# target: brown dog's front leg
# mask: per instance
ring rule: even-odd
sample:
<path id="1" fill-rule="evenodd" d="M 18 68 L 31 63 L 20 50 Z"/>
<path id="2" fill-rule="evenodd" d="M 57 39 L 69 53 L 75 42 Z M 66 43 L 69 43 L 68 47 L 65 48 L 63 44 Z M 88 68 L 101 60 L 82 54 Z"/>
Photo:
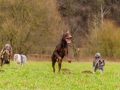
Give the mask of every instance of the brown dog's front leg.
<path id="1" fill-rule="evenodd" d="M 2 62 L 1 66 L 3 66 L 5 64 L 5 60 L 2 60 Z"/>
<path id="2" fill-rule="evenodd" d="M 71 62 L 71 61 L 69 57 L 68 56 L 68 49 L 69 48 L 65 49 L 65 53 L 66 59 L 70 64 Z"/>
<path id="3" fill-rule="evenodd" d="M 66 59 L 70 64 L 71 62 L 70 58 L 66 57 Z"/>
<path id="4" fill-rule="evenodd" d="M 10 58 L 11 56 L 9 54 L 9 60 L 8 61 L 10 66 Z"/>
<path id="5" fill-rule="evenodd" d="M 62 59 L 58 59 L 58 71 L 59 73 L 61 69 Z"/>

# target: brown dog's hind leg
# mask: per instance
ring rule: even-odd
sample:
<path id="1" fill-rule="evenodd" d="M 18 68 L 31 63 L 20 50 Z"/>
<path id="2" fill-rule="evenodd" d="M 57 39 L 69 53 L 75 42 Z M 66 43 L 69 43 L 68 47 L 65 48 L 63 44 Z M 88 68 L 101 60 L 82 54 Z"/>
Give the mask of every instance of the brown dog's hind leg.
<path id="1" fill-rule="evenodd" d="M 2 68 L 2 65 L 3 61 L 1 59 L 1 63 L 0 61 L 1 65 Z"/>
<path id="2" fill-rule="evenodd" d="M 56 60 L 54 59 L 52 59 L 52 65 L 54 74 L 55 72 L 55 66 Z"/>
<path id="3" fill-rule="evenodd" d="M 1 58 L 1 68 L 3 66 L 4 62 L 3 58 L 2 60 Z"/>

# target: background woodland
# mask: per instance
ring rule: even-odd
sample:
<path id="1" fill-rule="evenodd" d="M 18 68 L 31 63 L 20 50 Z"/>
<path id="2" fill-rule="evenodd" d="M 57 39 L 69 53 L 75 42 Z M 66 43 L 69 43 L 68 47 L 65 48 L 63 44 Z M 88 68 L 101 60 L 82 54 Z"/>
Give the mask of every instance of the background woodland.
<path id="1" fill-rule="evenodd" d="M 61 32 L 64 32 L 68 30 L 71 32 L 72 38 L 72 42 L 69 46 L 69 51 L 70 57 L 74 59 L 79 61 L 82 58 L 89 57 L 93 57 L 96 52 L 100 52 L 102 56 L 108 58 L 108 59 L 112 58 L 113 60 L 115 59 L 119 59 L 120 57 L 120 8 L 120 0 L 0 0 L 0 48 L 1 50 L 5 43 L 10 43 L 13 48 L 13 53 L 18 53 L 28 55 L 36 55 L 50 57 L 55 47 L 60 41 L 62 36 Z"/>

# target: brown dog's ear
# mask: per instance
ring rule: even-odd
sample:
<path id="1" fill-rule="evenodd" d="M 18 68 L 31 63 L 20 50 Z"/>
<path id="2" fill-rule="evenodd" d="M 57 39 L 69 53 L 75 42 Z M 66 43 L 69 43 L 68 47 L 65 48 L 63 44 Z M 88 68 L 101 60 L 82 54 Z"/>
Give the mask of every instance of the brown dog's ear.
<path id="1" fill-rule="evenodd" d="M 69 29 L 66 33 L 70 33 Z"/>

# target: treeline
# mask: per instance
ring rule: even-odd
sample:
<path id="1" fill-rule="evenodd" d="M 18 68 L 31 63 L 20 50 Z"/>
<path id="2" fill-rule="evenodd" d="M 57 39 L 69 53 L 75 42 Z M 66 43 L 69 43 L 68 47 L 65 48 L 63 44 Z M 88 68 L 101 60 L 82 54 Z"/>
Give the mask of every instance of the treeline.
<path id="1" fill-rule="evenodd" d="M 49 1 L 41 0 L 0 0 L 0 48 L 2 49 L 3 45 L 7 43 L 9 43 L 12 45 L 14 53 L 31 54 L 46 54 L 51 55 L 55 47 L 59 42 L 61 37 L 61 32 L 69 30 L 71 32 L 72 36 L 72 43 L 70 46 L 70 53 L 73 53 L 74 55 L 77 59 L 81 56 L 88 56 L 92 55 L 96 52 L 100 52 L 103 56 L 120 58 L 119 57 L 119 40 L 120 38 L 118 34 L 119 30 L 120 20 L 120 0 L 47 0 Z M 113 35 L 112 32 L 116 32 Z M 110 36 L 110 32 L 111 34 L 113 36 Z"/>
<path id="2" fill-rule="evenodd" d="M 9 43 L 11 44 L 13 48 L 13 52 L 16 53 L 30 54 L 30 53 L 34 54 L 35 53 L 41 54 L 42 53 L 50 53 L 51 55 L 51 47 L 53 50 L 53 47 L 52 46 L 57 43 L 61 36 L 60 37 L 61 31 L 61 29 L 64 29 L 64 25 L 62 21 L 61 22 L 61 17 L 59 16 L 58 11 L 56 8 L 56 1 L 54 0 L 47 1 L 47 2 L 43 0 L 0 0 L 0 48 L 1 48 L 5 45 L 3 44 Z"/>

